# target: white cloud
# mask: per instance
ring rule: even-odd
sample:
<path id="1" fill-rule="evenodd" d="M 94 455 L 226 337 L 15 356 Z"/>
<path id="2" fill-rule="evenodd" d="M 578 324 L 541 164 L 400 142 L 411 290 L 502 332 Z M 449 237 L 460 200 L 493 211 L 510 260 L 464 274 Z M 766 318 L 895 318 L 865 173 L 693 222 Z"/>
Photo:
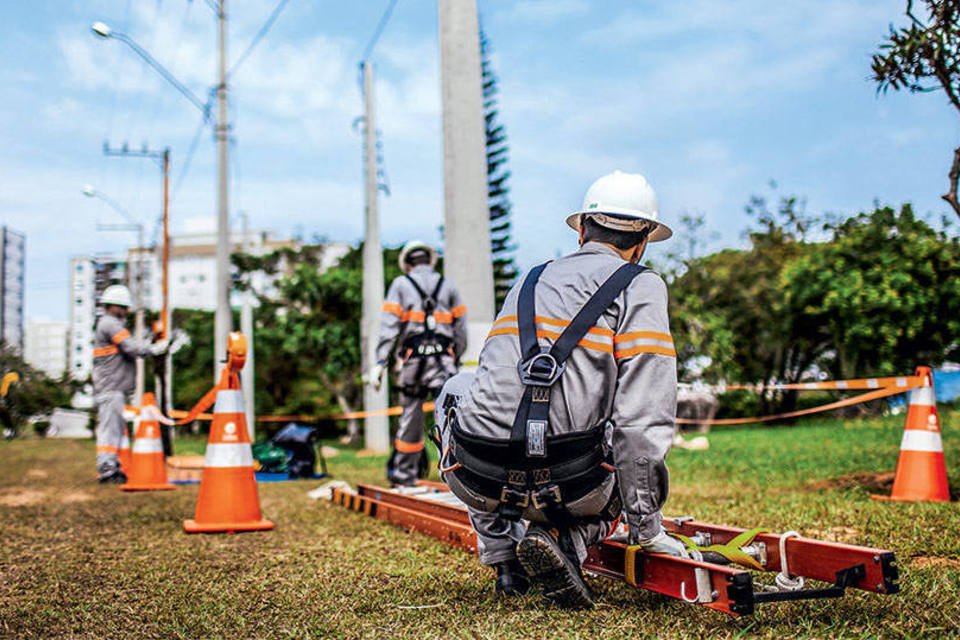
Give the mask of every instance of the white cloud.
<path id="1" fill-rule="evenodd" d="M 560 19 L 583 14 L 590 10 L 590 4 L 585 0 L 525 0 L 518 2 L 513 2 L 505 17 L 509 22 L 542 24 L 556 21 Z"/>

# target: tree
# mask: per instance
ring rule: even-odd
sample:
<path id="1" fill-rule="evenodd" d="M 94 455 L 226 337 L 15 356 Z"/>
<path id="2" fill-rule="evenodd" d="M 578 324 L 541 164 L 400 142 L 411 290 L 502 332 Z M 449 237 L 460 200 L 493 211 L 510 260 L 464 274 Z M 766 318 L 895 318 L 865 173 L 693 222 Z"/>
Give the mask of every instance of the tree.
<path id="1" fill-rule="evenodd" d="M 886 206 L 832 225 L 831 241 L 814 245 L 785 269 L 783 280 L 787 307 L 795 322 L 810 328 L 828 345 L 830 354 L 824 365 L 839 379 L 870 375 L 897 375 L 912 371 L 917 364 L 935 365 L 960 355 L 960 242 L 915 217 L 910 204 L 904 204 L 898 212 Z"/>
<path id="2" fill-rule="evenodd" d="M 33 416 L 50 413 L 56 406 L 68 406 L 73 390 L 65 375 L 61 380 L 53 380 L 43 373 L 27 365 L 16 349 L 4 343 L 0 343 L 0 378 L 11 372 L 18 373 L 18 379 L 8 385 L 7 392 L 0 400 L 0 426 L 10 436 L 14 436 L 25 425 L 27 420 Z"/>
<path id="3" fill-rule="evenodd" d="M 802 240 L 816 221 L 806 213 L 803 201 L 791 196 L 779 198 L 777 208 L 771 208 L 766 198 L 755 195 L 745 207 L 747 213 L 755 219 L 755 227 L 748 232 L 751 248 L 744 250 L 728 249 L 703 257 L 684 260 L 682 274 L 674 280 L 671 289 L 671 319 L 681 376 L 689 375 L 688 365 L 704 355 L 711 361 L 702 372 L 703 377 L 711 381 L 766 382 L 772 380 L 794 382 L 826 351 L 827 345 L 802 322 L 797 321 L 783 301 L 782 274 L 786 265 L 803 254 L 809 246 Z M 762 393 L 760 399 L 761 411 L 790 410 L 796 401 L 796 395 Z M 694 216 L 686 223 L 688 235 L 694 234 L 701 225 Z"/>
<path id="4" fill-rule="evenodd" d="M 913 0 L 907 0 L 906 14 L 910 21 L 909 26 L 896 28 L 891 24 L 888 38 L 879 46 L 880 50 L 872 56 L 872 73 L 879 91 L 906 89 L 912 93 L 942 90 L 951 104 L 960 114 L 960 0 L 921 0 L 926 16 L 922 19 L 915 13 Z M 960 147 L 956 147 L 949 174 L 949 192 L 941 196 L 953 209 L 960 217 L 960 201 L 958 197 L 958 182 L 960 178 Z"/>
<path id="5" fill-rule="evenodd" d="M 511 173 L 507 167 L 509 150 L 505 126 L 498 122 L 499 109 L 498 105 L 499 81 L 490 61 L 491 48 L 485 32 L 480 29 L 480 39 L 482 66 L 482 82 L 484 107 L 488 185 L 488 198 L 496 307 L 500 307 L 518 275 L 514 254 L 516 247 L 512 242 L 511 232 L 512 226 L 511 216 L 512 204 L 510 200 L 508 183 Z"/>

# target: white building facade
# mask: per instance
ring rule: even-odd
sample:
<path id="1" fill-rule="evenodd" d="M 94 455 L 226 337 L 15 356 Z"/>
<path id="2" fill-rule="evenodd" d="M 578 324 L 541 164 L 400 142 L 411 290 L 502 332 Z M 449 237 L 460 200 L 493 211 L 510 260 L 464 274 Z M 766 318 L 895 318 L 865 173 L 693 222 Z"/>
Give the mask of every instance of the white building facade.
<path id="1" fill-rule="evenodd" d="M 19 351 L 23 350 L 24 315 L 23 317 L 24 303 L 25 239 L 23 234 L 4 226 L 0 230 L 0 341 Z"/>
<path id="2" fill-rule="evenodd" d="M 162 306 L 162 257 L 159 247 L 130 248 L 124 260 L 107 257 L 75 257 L 71 262 L 71 295 L 68 358 L 68 367 L 72 378 L 86 380 L 92 373 L 93 332 L 99 312 L 97 301 L 104 288 L 115 283 L 128 284 L 133 300 L 138 301 L 137 284 L 141 283 L 144 308 L 159 312 Z M 188 221 L 185 233 L 171 236 L 169 275 L 169 308 L 214 311 L 216 303 L 216 236 L 213 225 L 202 221 Z M 298 248 L 298 241 L 273 239 L 267 231 L 231 232 L 232 252 L 243 252 L 255 255 L 264 255 L 283 248 Z M 345 244 L 325 244 L 320 268 L 324 270 L 336 264 L 351 248 Z M 257 274 L 253 282 L 254 288 L 261 293 L 269 291 L 272 279 L 264 274 Z M 231 297 L 232 306 L 239 308 L 243 301 L 240 292 L 234 291 Z"/>
<path id="3" fill-rule="evenodd" d="M 67 369 L 68 332 L 70 327 L 69 322 L 52 320 L 30 320 L 25 324 L 24 341 L 24 360 L 32 367 L 43 372 L 49 377 L 59 379 Z"/>

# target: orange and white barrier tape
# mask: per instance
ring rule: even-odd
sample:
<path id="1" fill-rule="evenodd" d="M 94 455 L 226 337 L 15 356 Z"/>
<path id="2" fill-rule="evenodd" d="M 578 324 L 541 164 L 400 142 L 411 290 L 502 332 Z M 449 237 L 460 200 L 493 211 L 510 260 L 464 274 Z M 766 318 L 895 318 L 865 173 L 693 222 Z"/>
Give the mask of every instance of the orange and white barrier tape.
<path id="1" fill-rule="evenodd" d="M 705 420 L 677 418 L 677 424 L 692 424 L 722 426 L 760 423 L 805 416 L 830 411 L 895 395 L 927 385 L 927 380 L 921 375 L 870 378 L 834 381 L 764 385 L 719 385 L 705 387 L 720 394 L 727 390 L 745 390 L 758 391 L 766 389 L 807 391 L 814 390 L 863 390 L 868 392 L 856 396 L 814 407 L 790 412 L 761 416 Z M 359 411 L 314 415 L 268 415 L 255 417 L 258 422 L 311 422 L 362 419 L 378 416 L 397 416 L 402 414 L 402 406 L 394 406 L 383 410 L 371 411 Z M 189 412 L 178 410 L 171 411 L 171 417 L 176 418 L 176 424 L 181 425 L 196 420 L 211 420 L 213 415 L 205 412 L 213 403 L 219 387 L 215 387 Z M 424 412 L 434 411 L 434 402 L 426 402 L 421 406 Z"/>

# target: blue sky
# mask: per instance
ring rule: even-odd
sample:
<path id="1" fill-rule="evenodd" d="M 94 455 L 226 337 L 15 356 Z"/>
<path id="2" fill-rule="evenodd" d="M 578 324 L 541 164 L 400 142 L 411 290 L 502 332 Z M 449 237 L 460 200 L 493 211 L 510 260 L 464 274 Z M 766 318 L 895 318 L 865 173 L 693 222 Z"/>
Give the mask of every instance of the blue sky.
<path id="1" fill-rule="evenodd" d="M 739 245 L 748 220 L 742 208 L 751 193 L 765 193 L 772 178 L 783 192 L 807 196 L 809 210 L 849 213 L 881 203 L 913 202 L 919 211 L 940 215 L 950 155 L 960 136 L 960 122 L 940 94 L 877 96 L 869 76 L 869 57 L 891 21 L 902 22 L 903 1 L 714 2 L 587 2 L 583 0 L 480 0 L 481 17 L 495 49 L 494 63 L 502 81 L 501 116 L 510 136 L 515 235 L 522 266 L 573 248 L 575 239 L 562 223 L 594 178 L 617 168 L 645 173 L 660 197 L 661 214 L 669 223 L 685 212 L 703 212 L 715 237 L 710 248 Z M 188 220 L 212 215 L 215 207 L 215 149 L 209 133 L 203 133 L 189 171 L 180 184 L 181 169 L 200 119 L 197 111 L 118 42 L 94 39 L 89 24 L 99 19 L 132 36 L 200 95 L 215 79 L 215 20 L 203 0 L 94 0 L 2 3 L 0 87 L 0 221 L 28 234 L 27 316 L 67 318 L 69 256 L 124 248 L 128 235 L 95 231 L 95 222 L 117 220 L 101 202 L 82 196 L 81 186 L 90 182 L 152 226 L 159 212 L 160 178 L 150 162 L 102 157 L 103 141 L 172 147 L 175 230 Z M 361 111 L 356 64 L 387 0 L 354 2 L 291 0 L 272 31 L 235 76 L 232 87 L 234 134 L 232 212 L 245 211 L 254 227 L 350 242 L 361 236 L 362 200 L 360 141 L 350 124 Z M 442 217 L 442 175 L 435 1 L 401 0 L 376 51 L 378 110 L 392 195 L 381 203 L 384 242 L 396 245 L 414 236 L 436 241 Z M 275 0 L 243 0 L 232 15 L 230 49 L 235 59 L 273 8 Z"/>

